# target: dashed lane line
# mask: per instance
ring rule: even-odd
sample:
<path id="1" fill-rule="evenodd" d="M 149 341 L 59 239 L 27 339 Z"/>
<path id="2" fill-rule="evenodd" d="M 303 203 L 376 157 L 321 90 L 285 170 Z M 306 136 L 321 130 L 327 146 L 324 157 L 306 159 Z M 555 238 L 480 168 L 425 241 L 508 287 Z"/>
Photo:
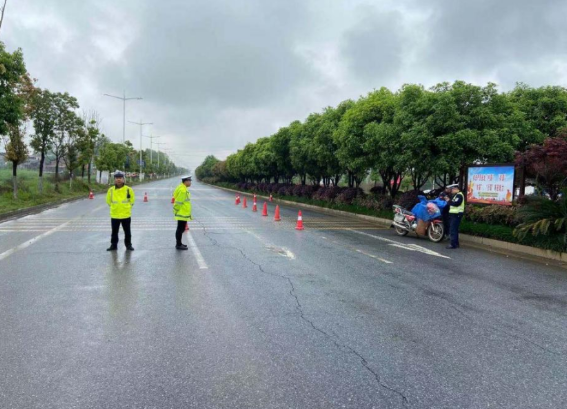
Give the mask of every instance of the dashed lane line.
<path id="1" fill-rule="evenodd" d="M 72 219 L 33 238 L 15 247 L 0 254 L 0 261 L 8 257 L 18 251 L 26 248 L 30 246 L 40 240 L 54 233 L 63 229 L 70 224 L 80 219 L 85 216 L 79 216 L 79 217 Z M 105 204 L 94 209 L 90 212 L 95 212 L 104 208 L 108 206 Z"/>

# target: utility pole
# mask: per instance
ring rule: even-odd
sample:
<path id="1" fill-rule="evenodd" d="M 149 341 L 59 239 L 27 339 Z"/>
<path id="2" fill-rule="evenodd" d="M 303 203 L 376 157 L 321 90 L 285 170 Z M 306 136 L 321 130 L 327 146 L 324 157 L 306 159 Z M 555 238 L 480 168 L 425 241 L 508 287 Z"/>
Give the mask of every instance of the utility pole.
<path id="1" fill-rule="evenodd" d="M 140 172 L 140 176 L 139 177 L 141 181 L 143 165 L 142 156 L 142 129 L 144 125 L 153 125 L 153 123 L 143 123 L 143 121 L 141 119 L 140 122 L 136 122 L 128 121 L 129 122 L 140 126 Z"/>
<path id="2" fill-rule="evenodd" d="M 158 145 L 158 169 L 160 165 L 160 159 L 159 150 L 160 150 L 159 146 L 161 145 L 165 145 L 167 143 L 163 142 L 157 142 L 156 145 Z"/>
<path id="3" fill-rule="evenodd" d="M 150 152 L 151 162 L 153 165 L 153 150 L 152 146 L 153 142 L 153 139 L 159 138 L 162 136 L 145 136 L 145 137 L 150 139 Z M 158 154 L 158 158 L 159 160 L 159 156 Z"/>
<path id="4" fill-rule="evenodd" d="M 126 97 L 126 93 L 124 89 L 124 92 L 123 97 L 120 97 L 108 94 L 104 94 L 102 95 L 118 99 L 123 101 L 123 138 L 122 143 L 126 142 L 125 141 L 125 132 L 126 114 L 125 116 L 126 110 L 126 101 L 131 100 L 141 100 L 144 98 L 138 97 Z"/>

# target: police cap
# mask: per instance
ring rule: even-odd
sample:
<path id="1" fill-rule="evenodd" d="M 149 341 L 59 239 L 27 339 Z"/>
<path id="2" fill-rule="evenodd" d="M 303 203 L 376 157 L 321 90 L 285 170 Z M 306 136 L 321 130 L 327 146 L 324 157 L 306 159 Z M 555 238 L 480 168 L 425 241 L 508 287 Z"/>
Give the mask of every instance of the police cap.
<path id="1" fill-rule="evenodd" d="M 445 188 L 449 189 L 456 188 L 460 187 L 459 186 L 459 184 L 451 184 L 453 185 L 449 185 Z"/>
<path id="2" fill-rule="evenodd" d="M 124 178 L 125 174 L 118 170 L 114 172 L 114 178 Z"/>
<path id="3" fill-rule="evenodd" d="M 188 180 L 191 181 L 192 179 L 192 177 L 190 176 L 185 176 L 181 178 L 182 182 L 184 182 Z"/>

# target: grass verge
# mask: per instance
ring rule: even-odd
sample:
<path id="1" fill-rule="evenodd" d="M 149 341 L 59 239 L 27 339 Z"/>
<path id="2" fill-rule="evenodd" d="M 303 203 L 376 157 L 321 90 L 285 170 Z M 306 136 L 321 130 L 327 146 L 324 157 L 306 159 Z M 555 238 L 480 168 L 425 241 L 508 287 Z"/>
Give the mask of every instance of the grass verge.
<path id="1" fill-rule="evenodd" d="M 43 186 L 43 193 L 40 194 L 38 190 L 38 172 L 29 170 L 18 170 L 18 199 L 13 198 L 12 174 L 11 169 L 2 169 L 0 172 L 0 215 L 14 211 L 41 205 L 58 202 L 65 199 L 86 198 L 91 188 L 94 193 L 100 193 L 105 192 L 109 187 L 108 185 L 95 183 L 93 175 L 90 186 L 85 179 L 77 178 L 73 180 L 72 187 L 69 186 L 69 180 L 60 180 L 57 188 L 53 175 L 44 175 Z M 130 186 L 139 184 L 139 182 L 127 181 Z"/>

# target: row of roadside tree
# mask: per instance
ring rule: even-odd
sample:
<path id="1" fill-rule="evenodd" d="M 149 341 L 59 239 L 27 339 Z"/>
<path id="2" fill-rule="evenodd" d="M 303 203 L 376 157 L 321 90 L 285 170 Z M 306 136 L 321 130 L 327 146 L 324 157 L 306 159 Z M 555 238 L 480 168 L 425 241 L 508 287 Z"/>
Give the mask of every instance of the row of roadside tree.
<path id="1" fill-rule="evenodd" d="M 463 183 L 466 166 L 471 164 L 504 163 L 516 162 L 556 197 L 567 178 L 567 89 L 556 86 L 534 88 L 519 83 L 511 92 L 499 92 L 496 85 L 491 83 L 481 86 L 458 81 L 452 84 L 442 83 L 428 89 L 421 85 L 409 84 L 394 92 L 386 88 L 375 90 L 355 101 L 347 100 L 334 107 L 327 107 L 321 112 L 311 114 L 303 121 L 295 121 L 270 136 L 259 139 L 221 161 L 210 156 L 196 171 L 197 178 L 215 181 L 261 183 L 291 183 L 294 178 L 302 183 L 327 186 L 336 185 L 343 179 L 350 187 L 357 187 L 370 174 L 376 180 L 381 180 L 382 192 L 395 198 L 403 180 L 410 180 L 412 188 L 419 191 L 429 180 L 441 187 L 454 183 Z"/>
<path id="2" fill-rule="evenodd" d="M 6 161 L 11 162 L 14 198 L 17 198 L 17 167 L 26 160 L 32 151 L 40 157 L 38 169 L 38 192 L 43 193 L 43 174 L 46 157 L 52 157 L 55 162 L 55 180 L 57 189 L 63 167 L 67 170 L 71 185 L 74 174 L 87 175 L 88 183 L 91 183 L 92 165 L 99 171 L 112 171 L 116 169 L 125 169 L 131 172 L 139 172 L 140 168 L 139 155 L 130 142 L 114 143 L 102 133 L 100 127 L 101 119 L 96 111 L 80 111 L 77 99 L 66 92 L 55 92 L 37 87 L 36 80 L 27 72 L 22 49 L 11 52 L 7 51 L 4 44 L 0 42 L 0 137 L 4 143 Z M 145 172 L 159 174 L 176 173 L 175 165 L 165 153 L 147 150 L 142 153 Z M 150 155 L 154 158 L 155 162 L 150 162 Z"/>

